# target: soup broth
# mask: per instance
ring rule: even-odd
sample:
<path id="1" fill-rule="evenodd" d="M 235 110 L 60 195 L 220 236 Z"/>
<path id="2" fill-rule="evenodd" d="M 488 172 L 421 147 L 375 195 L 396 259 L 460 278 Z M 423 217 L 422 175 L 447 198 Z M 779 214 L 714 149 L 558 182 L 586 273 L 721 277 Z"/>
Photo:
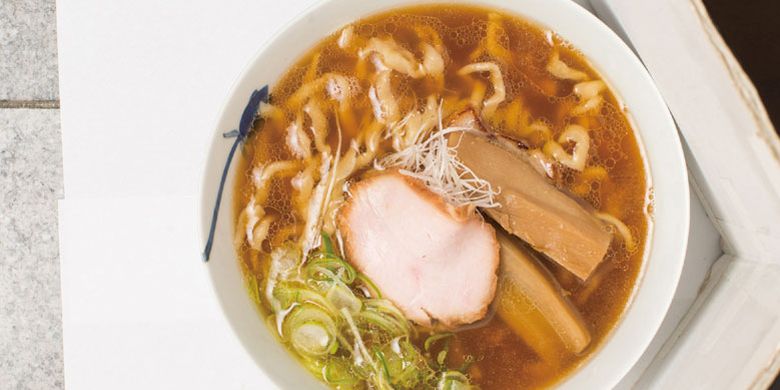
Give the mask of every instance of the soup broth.
<path id="1" fill-rule="evenodd" d="M 490 130 L 519 143 L 524 150 L 542 152 L 549 160 L 576 155 L 575 145 L 560 137 L 571 124 L 587 129 L 590 144 L 584 168 L 575 169 L 556 160 L 551 180 L 558 189 L 584 201 L 595 211 L 618 221 L 607 225 L 613 236 L 603 260 L 585 282 L 550 258 L 541 256 L 543 265 L 551 272 L 591 333 L 591 343 L 580 353 L 557 347 L 554 358 L 542 358 L 491 308 L 484 320 L 452 330 L 432 347 L 425 345 L 429 335 L 440 332 L 414 324 L 409 341 L 433 364 L 462 372 L 471 383 L 485 389 L 536 388 L 554 385 L 587 359 L 603 342 L 622 314 L 631 296 L 642 264 L 652 200 L 638 143 L 624 109 L 609 89 L 602 87 L 586 107 L 592 95 L 578 90 L 580 83 L 602 79 L 579 51 L 553 32 L 515 15 L 479 7 L 435 5 L 398 9 L 359 20 L 333 34 L 305 53 L 272 88 L 270 104 L 261 108 L 260 117 L 242 150 L 235 202 L 237 230 L 236 243 L 250 293 L 275 333 L 281 332 L 279 309 L 267 297 L 274 249 L 301 241 L 307 230 L 307 216 L 298 211 L 317 191 L 299 194 L 306 168 L 317 182 L 319 168 L 326 165 L 314 152 L 290 150 L 291 125 L 306 130 L 320 122 L 327 130 L 318 143 L 318 135 L 305 131 L 315 151 L 326 147 L 334 157 L 343 157 L 351 150 L 364 157 L 342 181 L 336 180 L 330 202 L 349 200 L 349 186 L 375 174 L 382 158 L 399 150 L 388 130 L 392 126 L 379 120 L 374 95 L 381 94 L 377 74 L 383 66 L 364 53 L 371 38 L 390 39 L 419 59 L 423 42 L 440 51 L 444 67 L 439 77 L 411 77 L 398 71 L 389 71 L 389 86 L 401 116 L 435 103 L 437 117 L 443 119 L 470 107 L 478 107 L 482 123 Z M 499 92 L 489 70 L 466 75 L 458 70 L 472 63 L 496 63 L 504 81 L 504 99 L 488 110 L 488 101 Z M 336 229 L 327 212 L 338 213 L 338 204 L 329 211 L 327 203 L 321 229 L 333 237 L 336 252 L 351 261 L 339 248 Z M 317 375 L 334 387 L 378 387 L 366 381 L 329 381 L 323 368 Z M 275 162 L 290 162 L 272 174 L 255 169 Z M 411 387 L 433 386 L 437 381 L 419 381 Z M 255 207 L 254 215 L 247 215 L 248 205 Z M 306 159 L 320 162 L 307 168 Z M 566 66 L 555 69 L 558 60 Z M 307 105 L 315 100 L 320 106 Z"/>

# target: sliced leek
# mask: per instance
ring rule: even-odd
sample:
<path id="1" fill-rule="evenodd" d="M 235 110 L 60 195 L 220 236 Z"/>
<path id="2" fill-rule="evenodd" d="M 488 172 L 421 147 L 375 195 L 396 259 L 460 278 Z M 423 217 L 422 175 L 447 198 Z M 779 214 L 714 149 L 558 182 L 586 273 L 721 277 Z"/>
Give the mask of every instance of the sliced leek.
<path id="1" fill-rule="evenodd" d="M 426 354 L 422 353 L 411 341 L 416 336 L 415 329 L 392 302 L 383 298 L 376 286 L 364 275 L 360 274 L 337 254 L 330 237 L 323 234 L 320 248 L 309 254 L 305 260 L 299 249 L 290 246 L 287 251 L 276 255 L 272 283 L 265 286 L 267 300 L 273 303 L 273 321 L 280 339 L 297 353 L 305 367 L 320 376 L 325 383 L 340 389 L 364 388 L 385 389 L 441 388 L 446 389 L 468 388 L 468 378 L 460 372 L 448 370 L 444 364 L 450 333 L 431 335 L 424 343 Z M 429 348 L 443 340 L 443 348 L 431 355 Z M 258 290 L 256 285 L 248 288 Z"/>

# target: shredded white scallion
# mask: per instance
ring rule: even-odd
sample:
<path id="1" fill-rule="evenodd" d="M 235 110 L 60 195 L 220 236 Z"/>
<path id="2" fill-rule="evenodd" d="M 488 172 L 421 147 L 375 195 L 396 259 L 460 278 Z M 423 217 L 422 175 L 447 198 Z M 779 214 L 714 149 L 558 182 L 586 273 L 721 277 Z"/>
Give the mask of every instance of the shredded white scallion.
<path id="1" fill-rule="evenodd" d="M 495 199 L 498 193 L 488 181 L 480 178 L 467 166 L 458 159 L 456 147 L 449 147 L 447 136 L 454 133 L 476 131 L 468 127 L 453 126 L 444 128 L 442 122 L 442 110 L 439 104 L 438 117 L 438 126 L 423 141 L 414 143 L 406 148 L 385 157 L 374 165 L 378 168 L 398 168 L 401 174 L 421 180 L 431 190 L 442 197 L 450 204 L 457 207 L 471 205 L 482 208 L 494 208 L 500 206 Z"/>
<path id="2" fill-rule="evenodd" d="M 374 363 L 363 341 L 360 333 L 355 323 L 351 314 L 345 307 L 340 310 L 341 315 L 344 317 L 350 330 L 353 334 L 355 345 L 354 349 L 357 353 L 354 355 L 355 363 L 357 364 L 362 363 L 358 360 L 364 360 L 368 362 L 374 368 Z"/>

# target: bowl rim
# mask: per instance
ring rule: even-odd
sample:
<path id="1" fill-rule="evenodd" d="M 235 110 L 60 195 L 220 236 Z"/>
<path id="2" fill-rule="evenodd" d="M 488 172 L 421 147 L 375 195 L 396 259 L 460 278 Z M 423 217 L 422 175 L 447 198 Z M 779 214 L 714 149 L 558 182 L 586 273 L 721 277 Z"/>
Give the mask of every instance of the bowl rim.
<path id="1" fill-rule="evenodd" d="M 676 231 L 672 236 L 678 236 L 678 241 L 663 244 L 675 257 L 665 269 L 665 274 L 651 273 L 651 282 L 660 286 L 651 298 L 656 303 L 649 302 L 648 294 L 640 295 L 647 287 L 649 270 L 657 270 L 648 263 L 653 260 L 658 224 L 650 218 L 642 265 L 628 301 L 615 325 L 596 349 L 580 364 L 555 383 L 555 387 L 568 388 L 590 381 L 605 387 L 614 387 L 630 370 L 643 354 L 661 326 L 674 296 L 682 271 L 687 244 L 690 219 L 690 205 L 687 169 L 680 139 L 672 118 L 659 91 L 639 59 L 626 43 L 594 15 L 571 0 L 523 0 L 516 3 L 546 1 L 550 8 L 558 9 L 585 24 L 617 51 L 621 61 L 627 61 L 633 75 L 645 85 L 651 101 L 645 103 L 656 109 L 661 130 L 672 132 L 658 137 L 665 140 L 666 156 L 677 169 L 663 172 L 663 183 L 677 183 L 672 192 L 676 194 Z M 214 161 L 216 151 L 225 147 L 220 134 L 227 128 L 219 125 L 226 122 L 229 107 L 241 86 L 247 82 L 268 50 L 279 40 L 294 30 L 304 28 L 304 23 L 310 16 L 326 7 L 342 4 L 355 3 L 361 0 L 318 0 L 289 20 L 261 45 L 233 82 L 221 105 L 214 127 L 214 136 L 209 140 L 208 153 L 204 159 L 200 196 L 198 243 L 205 242 L 213 199 L 214 182 L 208 177 L 215 164 L 221 169 L 223 161 Z M 549 26 L 534 15 L 528 14 L 512 3 L 503 4 L 498 0 L 426 0 L 414 2 L 410 0 L 382 0 L 372 10 L 350 19 L 355 20 L 396 8 L 425 4 L 456 4 L 483 6 L 519 16 L 544 28 Z M 622 359 L 612 359 L 610 368 L 619 371 L 620 375 L 609 375 L 605 382 L 603 370 L 593 370 L 593 364 L 609 345 L 614 345 L 616 336 L 630 317 L 640 320 L 646 329 L 638 334 L 623 336 L 635 345 Z M 630 121 L 645 164 L 648 186 L 654 190 L 659 171 L 651 162 L 657 160 L 659 151 L 648 149 L 643 135 L 648 131 L 639 127 L 632 109 L 626 112 Z M 248 354 L 252 354 L 231 314 L 232 306 L 221 293 L 212 261 L 207 266 L 211 288 L 218 297 L 221 309 Z M 572 44 L 583 52 L 583 56 L 604 79 L 619 102 L 624 103 L 623 92 L 609 80 L 609 76 L 593 62 L 592 55 L 581 49 L 581 45 Z M 254 358 L 259 368 L 278 385 L 282 385 L 279 375 Z M 222 208 L 227 202 L 229 213 L 221 212 L 222 220 L 232 220 L 232 196 L 226 196 Z M 293 62 L 312 48 L 304 47 L 294 50 Z M 230 168 L 231 178 L 236 173 L 235 161 Z M 639 309 L 650 317 L 639 318 Z M 568 36 L 561 35 L 566 41 L 573 42 Z M 231 194 L 230 188 L 226 185 L 226 194 Z M 327 35 L 320 34 L 317 42 Z M 675 177 L 666 179 L 667 174 Z M 382 5 L 392 3 L 391 7 Z"/>

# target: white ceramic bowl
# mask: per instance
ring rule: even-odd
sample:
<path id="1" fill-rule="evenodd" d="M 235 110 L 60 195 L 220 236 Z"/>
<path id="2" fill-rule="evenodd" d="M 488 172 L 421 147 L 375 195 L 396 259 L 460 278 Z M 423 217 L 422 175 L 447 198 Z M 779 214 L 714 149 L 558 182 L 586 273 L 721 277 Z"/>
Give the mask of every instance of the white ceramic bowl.
<path id="1" fill-rule="evenodd" d="M 570 0 L 451 0 L 446 3 L 466 3 L 484 5 L 520 15 L 554 31 L 582 51 L 627 107 L 639 138 L 654 193 L 654 217 L 642 271 L 631 301 L 618 324 L 598 351 L 561 384 L 562 389 L 611 388 L 627 373 L 649 344 L 664 318 L 675 292 L 685 255 L 689 222 L 689 199 L 686 167 L 676 129 L 666 107 L 647 72 L 632 51 L 602 22 Z M 237 127 L 242 112 L 252 91 L 266 84 L 273 85 L 296 60 L 323 38 L 356 19 L 397 7 L 432 2 L 428 0 L 326 0 L 315 5 L 291 22 L 256 55 L 232 88 L 215 128 L 213 143 L 205 166 L 201 208 L 201 242 L 205 242 L 219 178 L 233 139 L 223 139 L 221 133 Z M 234 162 L 226 185 L 210 261 L 206 265 L 222 308 L 237 335 L 258 366 L 283 389 L 317 388 L 322 385 L 300 366 L 274 338 L 247 295 L 233 247 L 232 190 L 236 164 Z"/>

